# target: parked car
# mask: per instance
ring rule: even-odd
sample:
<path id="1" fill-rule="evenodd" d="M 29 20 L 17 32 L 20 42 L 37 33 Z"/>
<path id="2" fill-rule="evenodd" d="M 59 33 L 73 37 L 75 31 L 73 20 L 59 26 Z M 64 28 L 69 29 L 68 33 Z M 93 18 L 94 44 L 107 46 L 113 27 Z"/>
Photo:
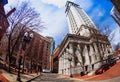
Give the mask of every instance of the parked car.
<path id="1" fill-rule="evenodd" d="M 43 69 L 42 72 L 45 73 L 49 73 L 52 72 L 48 69 Z"/>
<path id="2" fill-rule="evenodd" d="M 101 74 L 108 70 L 110 66 L 109 64 L 105 64 L 103 65 L 98 69 L 95 71 L 96 76 L 97 74 Z"/>
<path id="3" fill-rule="evenodd" d="M 111 59 L 110 64 L 109 62 L 110 66 L 112 66 L 116 64 L 116 58 L 112 58 L 114 59 Z"/>
<path id="4" fill-rule="evenodd" d="M 117 56 L 115 59 L 116 61 L 120 59 L 120 56 Z"/>

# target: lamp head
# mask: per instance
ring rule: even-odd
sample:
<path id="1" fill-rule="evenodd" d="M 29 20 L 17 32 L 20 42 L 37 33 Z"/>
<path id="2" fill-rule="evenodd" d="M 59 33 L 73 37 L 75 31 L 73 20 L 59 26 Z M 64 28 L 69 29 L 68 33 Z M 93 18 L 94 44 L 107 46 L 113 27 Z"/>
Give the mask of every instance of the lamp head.
<path id="1" fill-rule="evenodd" d="M 26 37 L 28 37 L 28 32 L 25 32 L 24 35 Z"/>
<path id="2" fill-rule="evenodd" d="M 32 38 L 34 37 L 34 34 L 32 33 L 30 33 L 29 37 Z"/>

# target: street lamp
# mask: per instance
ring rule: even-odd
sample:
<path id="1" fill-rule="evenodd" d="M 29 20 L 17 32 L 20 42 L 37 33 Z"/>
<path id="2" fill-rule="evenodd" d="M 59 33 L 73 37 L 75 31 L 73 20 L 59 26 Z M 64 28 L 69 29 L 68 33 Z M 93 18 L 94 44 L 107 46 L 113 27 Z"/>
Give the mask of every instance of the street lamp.
<path id="1" fill-rule="evenodd" d="M 74 77 L 72 75 L 71 64 L 72 58 L 68 58 L 68 60 L 70 63 L 70 77 Z"/>
<path id="2" fill-rule="evenodd" d="M 21 46 L 22 53 L 21 52 L 19 57 L 18 64 L 19 62 L 18 71 L 17 81 L 21 81 L 20 74 L 20 70 L 21 66 L 20 68 L 21 64 L 22 58 L 23 60 L 23 72 L 24 70 L 24 57 L 23 59 L 24 54 L 23 57 L 21 54 L 23 54 L 23 52 L 25 52 L 26 47 L 29 42 L 30 42 L 33 37 L 33 33 L 30 33 L 30 31 L 26 31 L 24 34 L 22 42 L 22 48 Z"/>

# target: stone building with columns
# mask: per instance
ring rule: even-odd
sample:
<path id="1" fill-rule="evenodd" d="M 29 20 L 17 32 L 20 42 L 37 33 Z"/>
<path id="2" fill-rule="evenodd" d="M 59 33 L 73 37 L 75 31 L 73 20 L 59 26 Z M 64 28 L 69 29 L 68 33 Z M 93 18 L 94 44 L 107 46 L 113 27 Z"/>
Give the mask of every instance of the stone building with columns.
<path id="1" fill-rule="evenodd" d="M 88 37 L 72 34 L 67 34 L 67 36 L 66 36 L 61 44 L 60 48 L 59 57 L 58 56 L 59 60 L 59 74 L 70 74 L 70 70 L 72 70 L 72 74 L 79 74 L 81 72 L 87 73 L 93 71 L 94 71 L 99 68 L 102 64 L 104 64 L 108 62 L 109 57 L 111 57 L 112 53 L 112 51 L 110 47 L 110 44 L 106 36 L 104 36 L 100 34 L 92 34 Z M 69 61 L 70 57 L 72 60 L 73 61 Z"/>
<path id="2" fill-rule="evenodd" d="M 59 54 L 58 59 L 59 57 L 59 74 L 68 74 L 66 75 L 75 74 L 80 74 L 80 72 L 84 72 L 86 74 L 90 72 L 94 71 L 99 68 L 104 64 L 107 63 L 112 56 L 112 51 L 109 40 L 108 39 L 105 35 L 101 35 L 97 28 L 89 17 L 81 7 L 80 9 L 80 6 L 72 2 L 68 1 L 67 0 L 66 6 L 66 10 L 65 12 L 67 17 L 69 28 L 69 32 L 66 36 L 62 42 L 60 46 Z"/>

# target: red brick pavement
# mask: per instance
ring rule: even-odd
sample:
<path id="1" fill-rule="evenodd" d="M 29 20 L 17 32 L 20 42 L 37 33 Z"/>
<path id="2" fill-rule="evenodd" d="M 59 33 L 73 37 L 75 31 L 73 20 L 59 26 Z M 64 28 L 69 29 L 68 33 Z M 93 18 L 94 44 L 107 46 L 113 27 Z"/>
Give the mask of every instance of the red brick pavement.
<path id="1" fill-rule="evenodd" d="M 115 63 L 117 64 L 115 65 L 105 72 L 104 73 L 99 75 L 95 75 L 95 74 L 91 76 L 86 75 L 82 76 L 78 75 L 73 75 L 73 78 L 82 79 L 84 79 L 90 81 L 104 80 L 105 80 L 113 78 L 118 77 L 120 76 L 120 59 L 119 62 Z M 69 78 L 69 75 L 58 74 L 64 76 L 68 78 Z"/>
<path id="2" fill-rule="evenodd" d="M 4 76 L 0 74 L 0 82 L 9 82 Z"/>
<path id="3" fill-rule="evenodd" d="M 94 76 L 96 75 L 89 76 L 87 75 L 81 76 L 78 74 L 74 74 L 72 78 L 83 79 L 89 78 Z M 63 76 L 67 78 L 71 78 L 70 77 L 69 75 L 58 74 L 58 75 Z"/>
<path id="4" fill-rule="evenodd" d="M 102 74 L 95 76 L 97 77 L 95 77 L 88 80 L 103 80 L 110 79 L 120 76 L 120 62 L 116 62 L 118 63 L 112 67 L 108 70 Z"/>

